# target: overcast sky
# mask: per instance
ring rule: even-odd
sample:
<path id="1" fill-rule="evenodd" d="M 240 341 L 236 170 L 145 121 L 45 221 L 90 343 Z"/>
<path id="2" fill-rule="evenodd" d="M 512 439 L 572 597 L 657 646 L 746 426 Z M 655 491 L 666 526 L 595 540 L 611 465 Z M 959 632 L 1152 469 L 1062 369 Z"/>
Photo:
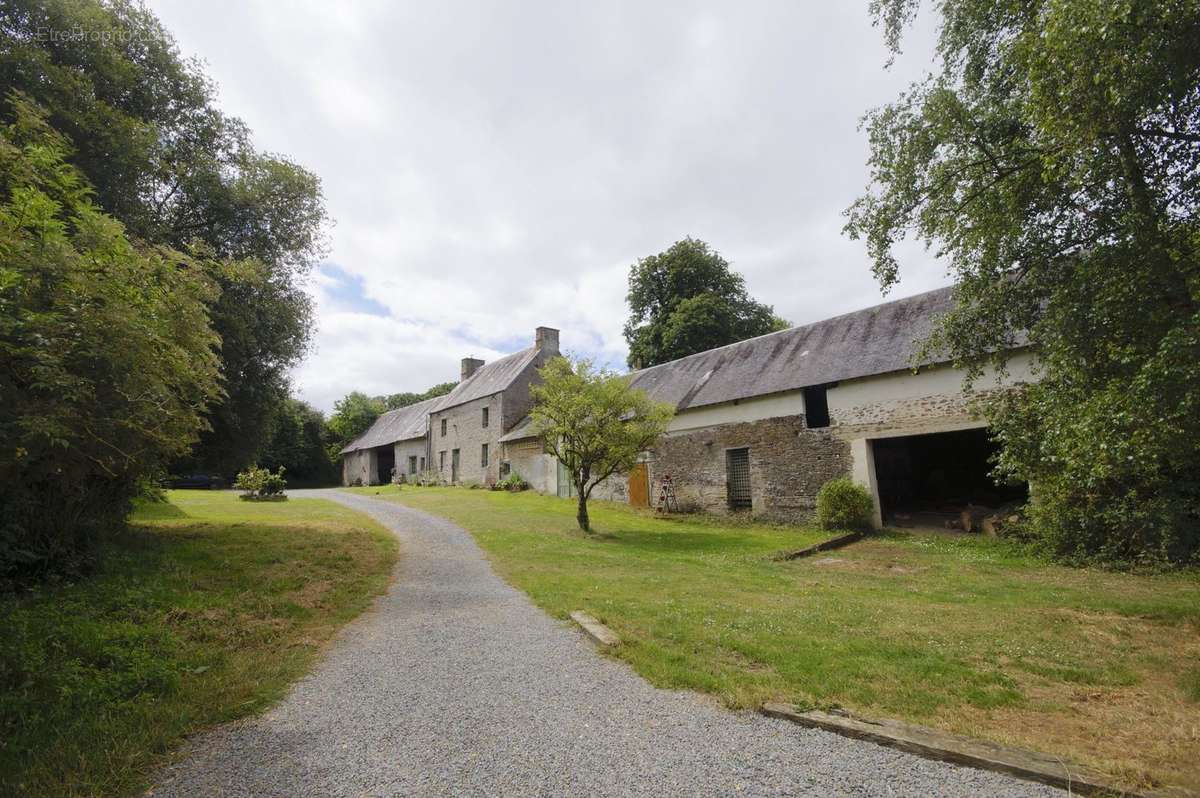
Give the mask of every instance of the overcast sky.
<path id="1" fill-rule="evenodd" d="M 324 410 L 353 388 L 375 394 L 414 390 L 457 377 L 461 356 L 491 358 L 529 345 L 538 324 L 561 328 L 563 348 L 623 368 L 628 266 L 688 235 L 706 240 L 745 275 L 751 294 L 797 325 L 883 301 L 862 245 L 841 235 L 842 211 L 865 186 L 867 147 L 856 121 L 869 108 L 886 102 L 931 67 L 932 37 L 926 28 L 908 36 L 905 55 L 888 71 L 881 33 L 870 25 L 866 0 L 760 3 L 307 2 L 152 0 L 151 5 L 176 37 L 184 55 L 202 58 L 219 87 L 219 106 L 249 123 L 259 149 L 285 154 L 320 175 L 331 216 L 330 253 L 311 281 L 320 316 L 315 351 L 294 374 L 299 395 Z M 944 268 L 919 247 L 908 247 L 895 299 L 948 283 Z"/>

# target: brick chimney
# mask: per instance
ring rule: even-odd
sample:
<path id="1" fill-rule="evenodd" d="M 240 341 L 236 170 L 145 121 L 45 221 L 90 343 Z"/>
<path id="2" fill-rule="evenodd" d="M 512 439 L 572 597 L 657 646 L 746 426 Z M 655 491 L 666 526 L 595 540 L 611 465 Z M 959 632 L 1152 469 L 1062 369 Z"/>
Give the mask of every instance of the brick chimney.
<path id="1" fill-rule="evenodd" d="M 460 381 L 464 382 L 472 376 L 485 362 L 484 360 L 471 357 L 466 357 L 461 360 L 461 372 Z"/>
<path id="2" fill-rule="evenodd" d="M 540 326 L 535 329 L 535 348 L 538 350 L 544 350 L 549 353 L 557 354 L 559 350 L 559 330 L 554 328 Z"/>

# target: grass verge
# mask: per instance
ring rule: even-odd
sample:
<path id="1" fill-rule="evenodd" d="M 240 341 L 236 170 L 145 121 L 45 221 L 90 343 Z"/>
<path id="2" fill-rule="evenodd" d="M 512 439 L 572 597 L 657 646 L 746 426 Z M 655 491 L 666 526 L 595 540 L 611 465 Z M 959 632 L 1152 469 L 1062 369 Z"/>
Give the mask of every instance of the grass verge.
<path id="1" fill-rule="evenodd" d="M 829 537 L 820 531 L 699 518 L 665 519 L 621 505 L 596 501 L 591 513 L 599 534 L 589 537 L 575 529 L 573 502 L 544 496 L 457 489 L 387 487 L 358 490 L 449 518 L 472 532 L 500 574 L 557 618 L 583 608 L 614 629 L 625 642 L 616 653 L 656 686 L 712 692 L 733 707 L 755 707 L 772 699 L 810 707 L 842 706 L 868 715 L 887 716 L 1056 754 L 1089 764 L 1134 787 L 1167 783 L 1200 788 L 1200 693 L 1195 662 L 1200 661 L 1200 574 L 1133 575 L 1055 566 L 1032 558 L 1009 544 L 977 536 L 891 533 L 795 562 L 772 562 L 769 555 Z"/>
<path id="2" fill-rule="evenodd" d="M 290 683 L 309 669 L 332 634 L 385 590 L 396 555 L 395 538 L 381 526 L 332 502 L 295 498 L 279 503 L 241 502 L 233 492 L 170 491 L 168 503 L 140 507 L 127 534 L 105 544 L 98 573 L 74 584 L 49 585 L 21 596 L 0 596 L 0 793 L 16 795 L 129 795 L 138 792 L 184 736 L 211 725 L 259 712 L 281 698 Z"/>

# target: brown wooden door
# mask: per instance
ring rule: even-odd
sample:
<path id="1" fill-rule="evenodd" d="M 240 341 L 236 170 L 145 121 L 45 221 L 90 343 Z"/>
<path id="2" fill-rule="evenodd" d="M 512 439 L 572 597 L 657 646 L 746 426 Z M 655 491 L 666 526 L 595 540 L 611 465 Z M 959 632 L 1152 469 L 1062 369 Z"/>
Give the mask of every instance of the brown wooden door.
<path id="1" fill-rule="evenodd" d="M 629 502 L 631 506 L 649 507 L 649 490 L 647 468 L 645 463 L 638 463 L 630 472 L 628 481 L 629 491 Z"/>

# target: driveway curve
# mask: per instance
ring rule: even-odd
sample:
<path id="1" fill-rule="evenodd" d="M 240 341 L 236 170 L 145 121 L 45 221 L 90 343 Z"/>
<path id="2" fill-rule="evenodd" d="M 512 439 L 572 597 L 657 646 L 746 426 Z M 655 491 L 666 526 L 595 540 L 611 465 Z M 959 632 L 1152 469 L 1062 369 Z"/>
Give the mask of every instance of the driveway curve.
<path id="1" fill-rule="evenodd" d="M 495 574 L 468 532 L 442 519 L 386 501 L 331 490 L 294 493 L 329 499 L 367 514 L 397 533 L 402 547 L 394 583 L 373 608 L 345 627 L 315 671 L 295 684 L 283 702 L 259 717 L 221 727 L 194 739 L 182 761 L 163 772 L 154 796 L 388 796 L 397 795 L 636 796 L 699 795 L 774 796 L 1052 796 L 1064 793 L 1000 775 L 941 763 L 746 712 L 729 712 L 701 694 L 655 689 L 622 663 L 600 656 L 577 631 L 549 617 Z"/>

